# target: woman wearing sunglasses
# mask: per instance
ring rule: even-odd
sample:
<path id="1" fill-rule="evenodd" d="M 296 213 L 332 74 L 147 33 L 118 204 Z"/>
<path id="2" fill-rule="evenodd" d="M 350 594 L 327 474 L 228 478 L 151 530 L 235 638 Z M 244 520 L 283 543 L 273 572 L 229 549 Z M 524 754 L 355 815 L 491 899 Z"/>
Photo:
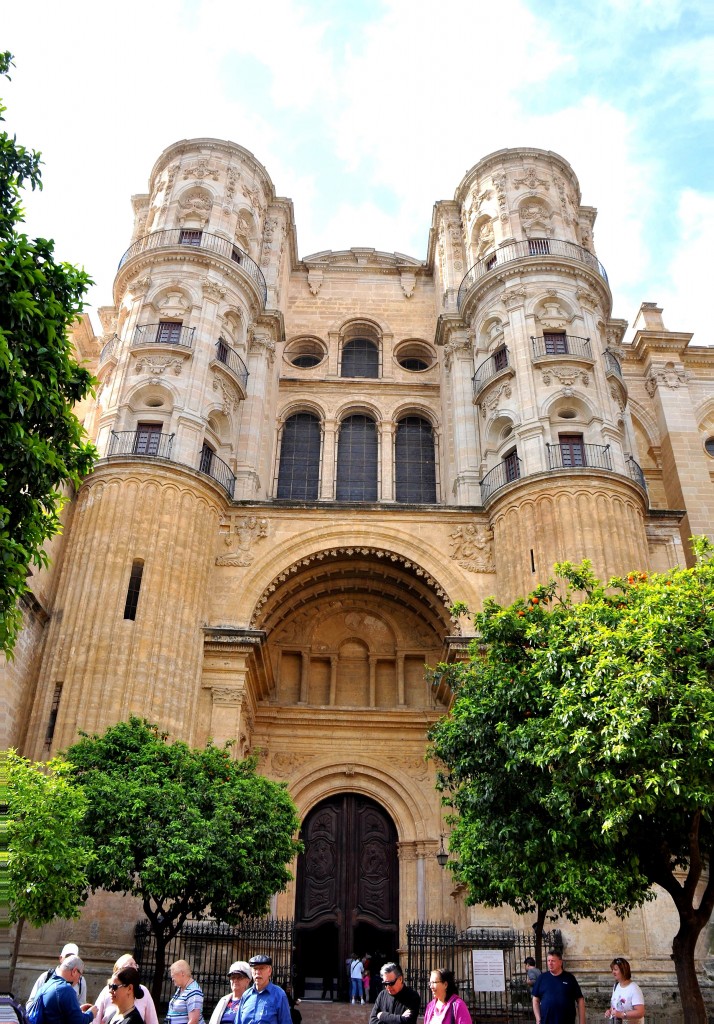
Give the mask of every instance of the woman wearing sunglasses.
<path id="1" fill-rule="evenodd" d="M 107 1024 L 117 1013 L 116 1005 L 112 1002 L 110 989 L 106 985 L 96 1000 L 97 1013 L 94 1024 Z M 147 988 L 142 987 L 143 997 L 136 997 L 136 1006 L 145 1024 L 159 1024 L 155 1006 L 151 995 Z M 113 975 L 117 975 L 122 969 L 129 967 L 139 970 L 132 954 L 124 954 L 118 958 L 113 968 Z"/>
<path id="2" fill-rule="evenodd" d="M 124 967 L 113 975 L 108 984 L 112 1004 L 117 1011 L 111 1019 L 113 1024 L 143 1024 L 143 1020 L 136 1005 L 136 1000 L 143 997 L 144 991 L 140 983 L 139 974 L 135 967 Z"/>

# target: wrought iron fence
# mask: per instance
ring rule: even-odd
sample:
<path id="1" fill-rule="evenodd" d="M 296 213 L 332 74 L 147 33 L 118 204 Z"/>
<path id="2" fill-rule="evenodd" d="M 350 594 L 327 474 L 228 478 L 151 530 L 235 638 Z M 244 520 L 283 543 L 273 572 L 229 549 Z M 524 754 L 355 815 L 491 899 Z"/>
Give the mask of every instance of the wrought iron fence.
<path id="1" fill-rule="evenodd" d="M 282 987 L 291 985 L 294 945 L 294 920 L 287 919 L 248 918 L 239 925 L 231 926 L 213 921 L 187 922 L 167 947 L 165 969 L 161 995 L 161 1004 L 167 1004 L 174 990 L 169 973 L 169 966 L 178 959 L 185 959 L 191 967 L 193 976 L 199 984 L 204 994 L 204 1016 L 207 1021 L 213 1008 L 220 998 L 229 991 L 228 969 L 235 960 L 246 960 L 260 952 L 269 955 L 273 962 L 272 980 Z M 134 955 L 143 979 L 148 982 L 153 975 L 156 963 L 156 943 L 147 920 L 136 925 Z"/>
<path id="2" fill-rule="evenodd" d="M 246 389 L 249 372 L 242 358 L 221 339 L 216 344 L 216 359 L 227 367 L 233 372 L 240 382 L 244 390 Z"/>
<path id="3" fill-rule="evenodd" d="M 606 349 L 604 352 L 606 373 L 617 376 L 621 380 L 623 379 L 623 375 L 621 365 L 618 359 L 613 353 Z"/>
<path id="4" fill-rule="evenodd" d="M 171 455 L 174 433 L 161 433 L 157 431 L 140 430 L 133 431 L 111 431 L 111 437 L 106 457 L 121 456 L 134 456 L 142 458 L 157 458 L 171 459 Z"/>
<path id="5" fill-rule="evenodd" d="M 229 466 L 211 449 L 207 446 L 204 446 L 200 455 L 198 468 L 200 472 L 209 476 L 222 486 L 230 498 L 233 498 L 236 478 Z"/>
<path id="6" fill-rule="evenodd" d="M 151 345 L 155 344 L 166 345 L 172 345 L 192 349 L 194 331 L 194 327 L 185 327 L 179 323 L 167 322 L 161 322 L 137 326 L 134 331 L 133 346 Z"/>
<path id="7" fill-rule="evenodd" d="M 647 485 L 644 473 L 641 467 L 631 455 L 626 455 L 625 462 L 627 468 L 628 474 L 632 480 L 636 482 L 643 490 L 647 491 Z"/>
<path id="8" fill-rule="evenodd" d="M 546 443 L 549 470 L 560 469 L 565 470 L 583 468 L 594 468 L 612 471 L 613 467 L 611 454 L 609 445 L 596 445 L 582 442 L 575 444 L 552 444 Z"/>
<path id="9" fill-rule="evenodd" d="M 145 251 L 162 247 L 189 246 L 209 250 L 222 256 L 239 265 L 256 284 L 261 294 L 264 306 L 267 300 L 267 288 L 264 276 L 258 265 L 239 247 L 228 239 L 205 231 L 176 228 L 152 232 L 135 241 L 123 255 L 119 263 L 118 270 L 129 260 Z"/>
<path id="10" fill-rule="evenodd" d="M 420 921 L 407 924 L 407 959 L 405 972 L 408 984 L 419 992 L 424 1005 L 431 999 L 428 983 L 430 972 L 436 968 L 443 967 L 454 971 L 460 995 L 468 1005 L 474 1024 L 485 1022 L 511 1024 L 533 1020 L 532 1006 L 525 980 L 523 965 L 524 957 L 536 955 L 533 932 L 522 932 L 508 928 L 470 928 L 458 933 L 454 925 L 441 922 Z M 474 991 L 474 964 L 472 954 L 473 950 L 499 950 L 503 957 L 505 987 L 503 991 Z M 543 948 L 562 948 L 562 936 L 558 929 L 543 934 Z"/>
<path id="11" fill-rule="evenodd" d="M 488 381 L 501 371 L 509 367 L 509 354 L 507 346 L 503 346 L 486 358 L 477 368 L 472 379 L 473 383 L 474 396 L 477 396 L 480 391 Z"/>
<path id="12" fill-rule="evenodd" d="M 568 355 L 589 360 L 593 359 L 590 339 L 563 334 L 540 337 L 531 336 L 533 358 L 537 359 L 547 356 Z"/>
<path id="13" fill-rule="evenodd" d="M 480 482 L 482 504 L 498 489 L 515 480 L 520 479 L 522 462 L 518 456 L 510 456 L 498 464 L 485 475 Z"/>
<path id="14" fill-rule="evenodd" d="M 589 250 L 569 241 L 549 238 L 533 238 L 505 244 L 488 254 L 473 265 L 467 272 L 460 285 L 457 300 L 459 311 L 472 286 L 488 272 L 507 263 L 518 259 L 552 257 L 575 260 L 588 266 L 607 282 L 608 278 L 605 269 L 599 261 Z"/>
<path id="15" fill-rule="evenodd" d="M 103 346 L 100 352 L 99 359 L 99 364 L 100 366 L 115 353 L 119 345 L 119 339 L 115 333 Z"/>

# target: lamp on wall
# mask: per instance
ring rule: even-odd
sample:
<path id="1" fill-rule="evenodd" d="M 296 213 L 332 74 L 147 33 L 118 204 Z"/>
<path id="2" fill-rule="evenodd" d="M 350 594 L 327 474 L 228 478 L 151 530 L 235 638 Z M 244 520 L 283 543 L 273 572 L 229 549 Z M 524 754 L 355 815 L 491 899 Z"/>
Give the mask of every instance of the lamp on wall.
<path id="1" fill-rule="evenodd" d="M 440 846 L 438 851 L 436 855 L 436 859 L 440 867 L 443 868 L 445 867 L 448 860 L 448 853 L 444 847 L 444 833 L 440 833 Z"/>

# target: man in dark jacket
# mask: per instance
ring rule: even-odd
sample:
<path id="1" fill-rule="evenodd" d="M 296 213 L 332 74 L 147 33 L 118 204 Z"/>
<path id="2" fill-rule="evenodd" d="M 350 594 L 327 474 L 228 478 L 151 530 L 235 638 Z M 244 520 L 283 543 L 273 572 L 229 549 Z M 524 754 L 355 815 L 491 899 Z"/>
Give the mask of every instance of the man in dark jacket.
<path id="1" fill-rule="evenodd" d="M 43 1005 L 42 1019 L 44 1024 L 91 1024 L 97 1011 L 93 1004 L 84 1004 L 81 1009 L 73 985 L 78 983 L 84 972 L 84 965 L 79 956 L 69 955 L 61 962 L 53 974 L 40 991 L 37 998 L 41 998 Z"/>
<path id="2" fill-rule="evenodd" d="M 402 970 L 396 963 L 385 963 L 380 970 L 380 975 L 383 983 L 383 987 L 376 999 L 370 1015 L 369 1024 L 416 1024 L 421 1002 L 420 996 L 417 992 L 405 985 Z"/>

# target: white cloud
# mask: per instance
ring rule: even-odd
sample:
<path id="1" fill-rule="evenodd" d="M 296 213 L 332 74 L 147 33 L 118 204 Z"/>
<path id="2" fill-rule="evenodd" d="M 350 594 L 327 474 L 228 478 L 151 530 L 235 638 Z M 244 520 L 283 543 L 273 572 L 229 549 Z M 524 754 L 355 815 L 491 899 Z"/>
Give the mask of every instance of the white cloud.
<path id="1" fill-rule="evenodd" d="M 677 205 L 679 237 L 669 250 L 667 266 L 668 287 L 658 296 L 643 296 L 644 299 L 656 300 L 663 309 L 664 322 L 670 330 L 694 332 L 693 344 L 714 345 L 714 332 L 711 319 L 712 255 L 714 248 L 714 194 L 685 189 L 680 193 Z"/>

